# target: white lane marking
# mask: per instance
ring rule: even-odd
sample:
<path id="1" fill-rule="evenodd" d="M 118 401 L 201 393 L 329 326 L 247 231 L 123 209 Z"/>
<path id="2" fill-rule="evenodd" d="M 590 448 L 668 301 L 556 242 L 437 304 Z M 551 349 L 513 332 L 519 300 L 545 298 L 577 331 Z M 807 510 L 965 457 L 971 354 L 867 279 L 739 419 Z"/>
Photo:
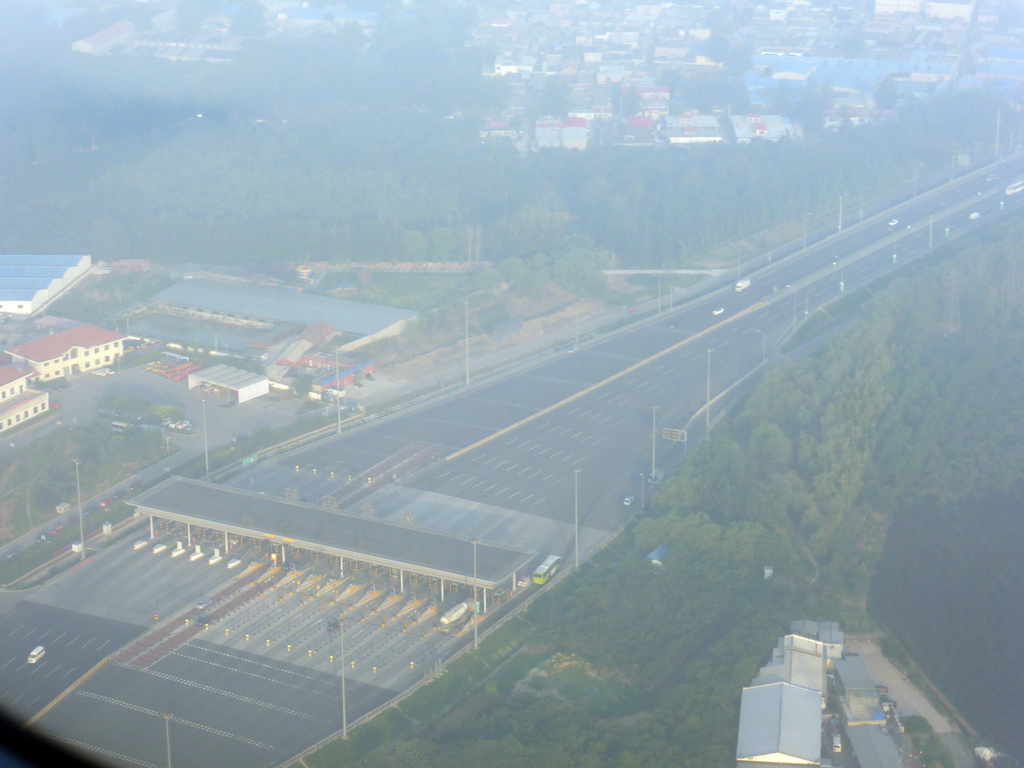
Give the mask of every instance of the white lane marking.
<path id="1" fill-rule="evenodd" d="M 194 728 L 202 731 L 247 744 L 261 749 L 270 750 L 275 749 L 272 745 L 199 723 L 172 716 L 170 720 L 176 724 Z M 77 691 L 78 695 L 121 707 L 145 714 L 163 718 L 163 713 L 161 712 L 102 695 L 87 691 Z"/>

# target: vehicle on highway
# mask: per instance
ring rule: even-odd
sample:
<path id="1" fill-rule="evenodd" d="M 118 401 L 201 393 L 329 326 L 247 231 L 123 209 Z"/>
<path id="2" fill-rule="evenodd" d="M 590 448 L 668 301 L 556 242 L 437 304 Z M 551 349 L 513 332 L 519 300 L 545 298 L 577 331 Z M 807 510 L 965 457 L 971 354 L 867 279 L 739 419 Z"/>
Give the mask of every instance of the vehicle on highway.
<path id="1" fill-rule="evenodd" d="M 735 284 L 734 289 L 736 292 L 740 292 L 750 287 L 751 283 L 750 279 L 741 279 Z"/>
<path id="2" fill-rule="evenodd" d="M 439 622 L 439 629 L 443 632 L 447 632 L 467 619 L 470 612 L 470 604 L 466 602 L 461 602 L 446 612 L 441 618 Z"/>
<path id="3" fill-rule="evenodd" d="M 969 216 L 969 220 L 974 221 L 980 219 L 981 214 L 977 211 L 973 211 Z"/>
<path id="4" fill-rule="evenodd" d="M 60 532 L 65 527 L 61 524 L 57 524 L 59 525 L 56 525 L 51 529 L 49 533 L 52 535 Z"/>
<path id="5" fill-rule="evenodd" d="M 1013 195 L 1018 193 L 1024 191 L 1024 180 L 1019 180 L 1010 184 L 1005 187 L 1004 191 L 1006 195 Z"/>
<path id="6" fill-rule="evenodd" d="M 724 311 L 724 308 L 720 307 L 713 310 L 712 314 L 715 316 L 721 315 Z"/>
<path id="7" fill-rule="evenodd" d="M 341 625 L 339 619 L 335 619 L 328 622 L 327 627 L 327 632 L 336 632 L 340 630 Z"/>
<path id="8" fill-rule="evenodd" d="M 560 565 L 561 558 L 553 555 L 545 559 L 535 571 L 533 575 L 533 583 L 541 585 L 546 583 L 557 571 Z"/>
<path id="9" fill-rule="evenodd" d="M 27 663 L 31 664 L 35 664 L 42 659 L 45 654 L 45 647 L 40 645 L 36 647 L 28 654 Z"/>
<path id="10" fill-rule="evenodd" d="M 626 496 L 623 500 L 623 506 L 630 506 L 634 503 L 635 499 L 634 497 L 630 496 Z"/>
<path id="11" fill-rule="evenodd" d="M 999 180 L 999 176 L 995 174 L 990 174 L 985 177 L 985 181 L 988 182 L 994 182 Z"/>
<path id="12" fill-rule="evenodd" d="M 843 751 L 841 738 L 840 734 L 835 734 L 832 738 L 832 749 L 833 753 L 840 753 Z"/>
<path id="13" fill-rule="evenodd" d="M 99 507 L 101 508 L 105 508 L 112 505 L 116 502 L 116 498 L 112 496 L 104 499 L 100 502 Z"/>
<path id="14" fill-rule="evenodd" d="M 893 228 L 897 226 L 899 224 L 899 220 L 898 218 L 894 218 L 890 220 L 889 219 L 888 226 L 889 228 Z"/>
<path id="15" fill-rule="evenodd" d="M 204 611 L 212 604 L 212 600 L 208 598 L 201 600 L 197 602 L 195 608 L 199 611 Z"/>

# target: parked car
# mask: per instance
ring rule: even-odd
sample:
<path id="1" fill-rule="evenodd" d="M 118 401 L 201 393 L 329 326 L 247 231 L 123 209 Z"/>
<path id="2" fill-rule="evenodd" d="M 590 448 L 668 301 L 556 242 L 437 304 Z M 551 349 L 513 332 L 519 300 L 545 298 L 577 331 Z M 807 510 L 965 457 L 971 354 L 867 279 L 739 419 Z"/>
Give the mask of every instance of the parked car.
<path id="1" fill-rule="evenodd" d="M 630 506 L 634 503 L 635 499 L 634 497 L 630 496 L 626 496 L 623 500 L 623 506 Z"/>

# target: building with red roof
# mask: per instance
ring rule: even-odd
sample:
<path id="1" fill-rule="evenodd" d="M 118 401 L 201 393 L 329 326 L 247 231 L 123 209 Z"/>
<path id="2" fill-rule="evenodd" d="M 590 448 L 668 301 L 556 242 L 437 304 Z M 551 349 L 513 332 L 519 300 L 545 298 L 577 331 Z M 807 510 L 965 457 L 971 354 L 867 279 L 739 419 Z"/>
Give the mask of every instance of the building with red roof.
<path id="1" fill-rule="evenodd" d="M 34 377 L 45 381 L 102 368 L 115 362 L 123 353 L 123 343 L 127 335 L 86 324 L 56 332 L 6 350 L 14 362 L 23 364 L 32 369 Z"/>
<path id="2" fill-rule="evenodd" d="M 31 389 L 28 385 L 28 381 L 32 374 L 31 370 L 24 370 L 9 366 L 0 366 L 0 433 L 19 425 L 32 418 L 49 410 L 49 396 L 47 392 Z"/>

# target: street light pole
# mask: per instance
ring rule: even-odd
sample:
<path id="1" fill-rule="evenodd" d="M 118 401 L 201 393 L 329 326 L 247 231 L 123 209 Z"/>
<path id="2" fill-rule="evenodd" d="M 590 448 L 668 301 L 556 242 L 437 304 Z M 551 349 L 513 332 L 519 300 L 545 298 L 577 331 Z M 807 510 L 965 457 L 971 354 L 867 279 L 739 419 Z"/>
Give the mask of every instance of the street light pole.
<path id="1" fill-rule="evenodd" d="M 766 360 L 766 333 L 758 329 L 751 329 L 758 333 L 762 336 L 762 363 Z"/>
<path id="2" fill-rule="evenodd" d="M 578 570 L 579 566 L 579 536 L 578 491 L 578 477 L 581 470 L 578 466 L 573 468 L 574 484 L 574 533 L 575 555 L 575 569 Z"/>
<path id="3" fill-rule="evenodd" d="M 336 402 L 336 432 L 340 434 L 341 428 L 340 408 L 341 402 L 340 393 L 338 389 L 340 382 L 340 370 L 338 356 L 338 349 L 336 345 L 334 352 L 335 352 L 335 373 L 336 377 L 332 389 L 334 390 Z"/>
<path id="4" fill-rule="evenodd" d="M 654 482 L 656 471 L 656 414 L 658 407 L 657 405 L 652 405 L 652 452 L 651 475 L 651 482 Z"/>
<path id="5" fill-rule="evenodd" d="M 205 477 L 206 481 L 209 481 L 209 464 L 208 441 L 205 392 L 202 396 L 203 437 L 204 443 Z"/>
<path id="6" fill-rule="evenodd" d="M 341 688 L 342 710 L 342 739 L 347 740 L 347 701 L 345 683 L 345 621 L 343 616 L 339 623 L 341 647 L 340 659 L 341 663 Z"/>
<path id="7" fill-rule="evenodd" d="M 479 539 L 475 537 L 471 539 L 473 546 L 473 573 L 474 585 L 473 589 L 474 593 L 473 630 L 473 645 L 475 651 L 479 648 L 478 640 L 478 608 L 479 604 L 477 594 L 477 546 Z"/>
<path id="8" fill-rule="evenodd" d="M 843 198 L 844 197 L 840 196 L 839 201 L 839 212 L 838 229 L 838 233 L 842 233 L 843 215 Z"/>
<path id="9" fill-rule="evenodd" d="M 172 718 L 172 714 L 168 712 L 161 714 L 165 721 L 165 730 L 167 754 L 167 764 L 168 768 L 172 768 L 171 747 L 169 726 Z"/>
<path id="10" fill-rule="evenodd" d="M 81 545 L 80 560 L 84 560 L 85 554 L 84 524 L 81 498 L 79 468 L 80 460 L 76 458 L 73 460 L 75 465 L 76 489 L 77 495 L 78 511 L 80 531 L 80 541 Z"/>
<path id="11" fill-rule="evenodd" d="M 468 309 L 468 301 L 464 301 L 464 325 L 465 367 L 465 386 L 468 388 L 470 380 L 469 357 L 469 332 Z"/>
<path id="12" fill-rule="evenodd" d="M 711 358 L 712 348 L 707 348 L 707 377 L 706 400 L 706 437 L 710 438 L 710 417 L 711 367 Z"/>

